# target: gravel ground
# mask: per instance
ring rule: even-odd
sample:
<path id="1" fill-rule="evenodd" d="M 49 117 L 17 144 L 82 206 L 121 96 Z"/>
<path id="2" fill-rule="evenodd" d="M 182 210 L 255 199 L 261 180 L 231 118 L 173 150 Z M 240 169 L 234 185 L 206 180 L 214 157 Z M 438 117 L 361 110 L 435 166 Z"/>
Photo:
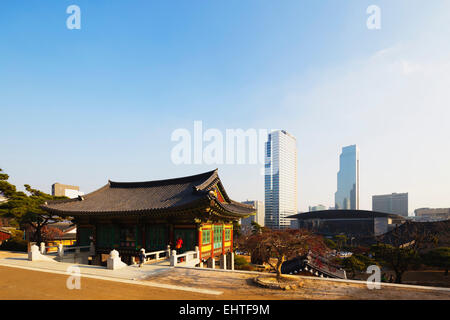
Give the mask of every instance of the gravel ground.
<path id="1" fill-rule="evenodd" d="M 228 273 L 211 271 L 176 268 L 176 269 L 147 278 L 147 280 L 163 283 L 187 286 L 199 287 L 223 291 L 222 299 L 238 300 L 255 299 L 347 299 L 355 299 L 359 300 L 364 299 L 388 300 L 392 299 L 435 300 L 450 300 L 450 292 L 435 291 L 415 289 L 384 287 L 378 290 L 369 290 L 366 285 L 337 282 L 303 279 L 303 287 L 299 289 L 287 291 L 263 288 L 254 285 L 253 278 L 256 276 L 252 274 L 236 273 Z"/>

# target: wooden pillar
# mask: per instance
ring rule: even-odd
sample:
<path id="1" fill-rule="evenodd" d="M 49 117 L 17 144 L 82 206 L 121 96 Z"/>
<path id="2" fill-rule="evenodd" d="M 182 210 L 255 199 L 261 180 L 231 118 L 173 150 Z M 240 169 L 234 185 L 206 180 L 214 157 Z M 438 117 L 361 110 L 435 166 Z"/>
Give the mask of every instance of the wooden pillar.
<path id="1" fill-rule="evenodd" d="M 146 223 L 142 224 L 142 244 L 141 248 L 144 248 L 145 250 L 146 246 L 146 224 L 144 224 Z"/>
<path id="2" fill-rule="evenodd" d="M 210 238 L 211 246 L 211 258 L 214 258 L 214 223 L 212 223 L 211 226 L 211 231 L 210 235 L 211 239 Z"/>
<path id="3" fill-rule="evenodd" d="M 234 246 L 233 239 L 233 225 L 231 222 L 230 235 L 230 251 L 233 252 L 233 244 Z"/>
<path id="4" fill-rule="evenodd" d="M 222 255 L 225 255 L 225 225 L 226 224 L 222 223 Z"/>
<path id="5" fill-rule="evenodd" d="M 202 252 L 201 254 L 202 248 L 202 231 L 201 224 L 198 228 L 198 241 L 199 253 L 199 257 L 198 257 L 201 261 Z"/>
<path id="6" fill-rule="evenodd" d="M 174 231 L 173 224 L 171 223 L 168 224 L 169 232 L 169 242 L 172 248 L 175 248 L 175 244 L 176 246 L 174 239 Z"/>

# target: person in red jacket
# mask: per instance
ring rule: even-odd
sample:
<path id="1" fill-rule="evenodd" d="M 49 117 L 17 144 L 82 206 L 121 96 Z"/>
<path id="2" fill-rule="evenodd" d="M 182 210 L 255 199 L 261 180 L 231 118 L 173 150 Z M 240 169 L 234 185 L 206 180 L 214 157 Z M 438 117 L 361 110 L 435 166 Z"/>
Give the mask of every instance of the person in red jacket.
<path id="1" fill-rule="evenodd" d="M 183 241 L 181 237 L 179 235 L 176 241 L 176 246 L 177 254 L 180 254 L 181 253 L 181 249 L 183 244 Z"/>
<path id="2" fill-rule="evenodd" d="M 176 250 L 177 254 L 181 254 L 181 249 L 183 245 L 183 241 L 181 237 L 179 235 L 176 241 Z M 181 257 L 180 262 L 182 262 L 185 260 L 182 258 Z"/>

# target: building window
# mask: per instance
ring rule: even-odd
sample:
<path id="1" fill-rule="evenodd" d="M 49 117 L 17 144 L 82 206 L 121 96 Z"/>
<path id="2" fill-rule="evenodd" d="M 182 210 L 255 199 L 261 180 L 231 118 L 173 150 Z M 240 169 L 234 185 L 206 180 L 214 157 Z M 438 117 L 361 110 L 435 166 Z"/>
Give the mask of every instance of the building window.
<path id="1" fill-rule="evenodd" d="M 209 229 L 205 230 L 203 230 L 202 233 L 202 244 L 204 245 L 209 244 L 211 239 L 210 240 L 211 230 Z"/>
<path id="2" fill-rule="evenodd" d="M 222 247 L 223 233 L 222 235 L 223 230 L 223 226 L 221 225 L 214 225 L 214 248 L 220 248 Z"/>
<path id="3" fill-rule="evenodd" d="M 231 237 L 231 229 L 225 229 L 225 241 L 230 241 Z"/>

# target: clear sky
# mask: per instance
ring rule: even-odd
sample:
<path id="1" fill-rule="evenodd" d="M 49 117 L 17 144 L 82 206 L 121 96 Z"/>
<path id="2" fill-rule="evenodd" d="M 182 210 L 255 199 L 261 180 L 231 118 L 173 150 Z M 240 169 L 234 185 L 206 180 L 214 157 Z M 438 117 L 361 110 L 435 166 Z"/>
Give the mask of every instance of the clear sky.
<path id="1" fill-rule="evenodd" d="M 174 165 L 170 156 L 174 144 L 170 134 L 179 127 L 193 131 L 193 121 L 201 120 L 205 129 L 257 129 L 278 128 L 287 130 L 298 138 L 299 210 L 306 210 L 309 205 L 333 205 L 339 154 L 343 146 L 357 144 L 361 151 L 361 208 L 371 209 L 371 195 L 395 192 L 410 192 L 410 212 L 419 207 L 450 207 L 450 40 L 450 2 L 446 0 L 345 1 L 205 0 L 180 1 L 81 0 L 21 1 L 5 0 L 0 2 L 0 120 L 1 126 L 0 165 L 17 185 L 29 184 L 48 192 L 53 182 L 79 185 L 84 192 L 91 192 L 111 180 L 152 180 L 193 174 L 219 167 L 219 173 L 231 197 L 236 200 L 263 199 L 263 178 L 258 165 Z M 73 3 L 81 8 L 81 30 L 68 30 L 66 8 Z M 373 3 L 381 8 L 381 30 L 368 30 L 366 8 Z"/>

